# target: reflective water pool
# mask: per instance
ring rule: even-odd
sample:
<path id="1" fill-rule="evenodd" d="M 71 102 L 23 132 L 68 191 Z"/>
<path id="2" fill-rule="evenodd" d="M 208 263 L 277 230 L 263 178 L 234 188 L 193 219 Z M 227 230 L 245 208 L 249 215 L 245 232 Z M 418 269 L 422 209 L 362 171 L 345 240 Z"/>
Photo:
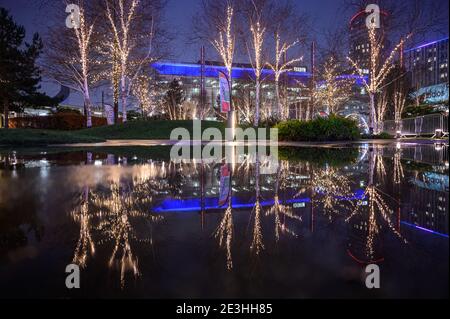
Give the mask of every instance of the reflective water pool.
<path id="1" fill-rule="evenodd" d="M 248 160 L 230 167 L 231 196 L 220 205 L 222 163 L 176 163 L 169 162 L 169 148 L 50 149 L 0 150 L 0 297 L 60 297 L 220 298 L 224 297 L 333 298 L 448 297 L 449 242 L 448 233 L 448 203 L 449 199 L 448 148 L 442 145 L 361 144 L 357 146 L 322 148 L 282 148 L 275 170 L 269 170 L 263 157 L 255 164 Z M 66 289 L 66 266 L 73 262 L 81 268 L 81 289 Z M 380 266 L 381 289 L 367 289 L 365 268 L 369 263 Z"/>

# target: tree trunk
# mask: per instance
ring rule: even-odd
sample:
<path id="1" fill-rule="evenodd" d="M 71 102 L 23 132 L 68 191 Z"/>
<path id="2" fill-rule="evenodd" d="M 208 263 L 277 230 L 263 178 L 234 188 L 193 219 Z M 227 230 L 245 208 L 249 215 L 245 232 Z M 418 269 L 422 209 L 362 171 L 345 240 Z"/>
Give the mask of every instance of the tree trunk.
<path id="1" fill-rule="evenodd" d="M 127 122 L 127 98 L 126 83 L 126 79 L 124 75 L 122 75 L 121 78 L 121 95 L 122 103 L 123 123 Z"/>
<path id="2" fill-rule="evenodd" d="M 9 128 L 9 103 L 7 99 L 5 97 L 4 102 L 4 128 L 7 129 Z"/>
<path id="3" fill-rule="evenodd" d="M 370 110 L 369 123 L 369 130 L 371 134 L 374 133 L 374 129 L 376 129 L 377 125 L 376 115 L 375 96 L 375 94 L 373 93 L 369 93 L 370 97 Z"/>
<path id="4" fill-rule="evenodd" d="M 259 126 L 260 112 L 260 80 L 258 77 L 256 80 L 256 86 L 255 111 L 255 117 L 254 126 L 257 127 Z"/>
<path id="5" fill-rule="evenodd" d="M 275 84 L 276 104 L 276 109 L 277 117 L 283 119 L 281 120 L 285 120 L 285 114 L 284 109 L 282 110 L 280 110 L 280 102 L 279 85 L 279 79 L 275 80 Z"/>
<path id="6" fill-rule="evenodd" d="M 85 98 L 86 117 L 86 126 L 87 128 L 91 128 L 92 126 L 92 118 L 91 109 L 90 100 L 88 96 L 87 98 Z"/>
<path id="7" fill-rule="evenodd" d="M 117 124 L 118 124 L 119 120 L 119 86 L 118 81 L 114 76 L 113 81 L 113 99 L 114 117 L 114 123 Z"/>

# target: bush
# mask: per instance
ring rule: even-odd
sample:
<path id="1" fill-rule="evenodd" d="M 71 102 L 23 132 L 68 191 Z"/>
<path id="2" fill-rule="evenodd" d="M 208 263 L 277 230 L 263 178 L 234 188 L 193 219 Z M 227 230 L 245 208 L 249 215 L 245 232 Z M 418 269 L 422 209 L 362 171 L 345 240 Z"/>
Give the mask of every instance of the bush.
<path id="1" fill-rule="evenodd" d="M 61 112 L 50 116 L 41 117 L 37 117 L 33 116 L 25 117 L 11 118 L 9 124 L 9 128 L 26 128 L 41 129 L 64 130 L 76 130 L 81 129 L 86 127 L 86 117 L 82 115 L 71 112 Z M 93 127 L 103 126 L 107 124 L 106 118 L 92 117 L 92 123 Z"/>
<path id="2" fill-rule="evenodd" d="M 356 140 L 358 139 L 360 133 L 356 121 L 335 115 L 331 115 L 327 118 L 318 118 L 311 121 L 303 121 L 293 120 L 282 122 L 275 126 L 279 131 L 279 139 L 283 141 L 333 141 Z"/>

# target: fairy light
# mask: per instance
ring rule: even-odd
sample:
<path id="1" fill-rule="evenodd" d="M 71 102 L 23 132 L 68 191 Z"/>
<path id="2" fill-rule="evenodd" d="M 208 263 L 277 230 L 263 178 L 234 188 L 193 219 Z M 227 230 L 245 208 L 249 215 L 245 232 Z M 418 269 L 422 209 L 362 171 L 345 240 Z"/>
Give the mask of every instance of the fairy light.
<path id="1" fill-rule="evenodd" d="M 80 227 L 79 238 L 76 247 L 73 259 L 73 262 L 83 268 L 86 267 L 87 260 L 89 255 L 95 255 L 95 245 L 93 240 L 91 234 L 93 227 L 91 222 L 93 217 L 89 212 L 89 189 L 86 187 L 80 197 L 80 205 L 73 210 L 70 214 L 75 222 L 79 223 Z"/>
<path id="2" fill-rule="evenodd" d="M 325 61 L 323 68 L 323 76 L 324 84 L 315 88 L 313 93 L 315 100 L 327 106 L 327 114 L 335 113 L 339 111 L 339 107 L 351 97 L 352 91 L 353 81 L 345 78 L 339 78 L 339 65 L 332 56 Z"/>
<path id="3" fill-rule="evenodd" d="M 255 217 L 254 218 L 253 236 L 252 241 L 250 248 L 251 251 L 258 255 L 262 252 L 261 251 L 265 249 L 262 239 L 261 214 L 261 206 L 260 201 L 261 200 L 257 199 L 254 206 L 253 211 Z"/>
<path id="4" fill-rule="evenodd" d="M 363 198 L 365 198 L 368 204 L 368 233 L 366 245 L 366 253 L 368 257 L 373 258 L 374 250 L 374 242 L 375 238 L 379 233 L 380 227 L 377 221 L 380 219 L 387 225 L 389 230 L 405 243 L 408 243 L 401 235 L 392 222 L 391 217 L 395 212 L 389 207 L 384 198 L 384 197 L 393 199 L 381 190 L 375 185 L 374 174 L 376 170 L 378 178 L 384 178 L 385 174 L 386 174 L 380 150 L 376 148 L 369 158 L 369 182 L 364 192 Z M 344 220 L 348 222 L 353 219 L 356 215 L 363 215 L 363 205 L 359 204 L 349 216 Z"/>
<path id="5" fill-rule="evenodd" d="M 283 216 L 295 220 L 302 222 L 302 217 L 295 215 L 292 208 L 288 206 L 280 204 L 280 200 L 278 194 L 274 198 L 274 205 L 267 211 L 266 215 L 268 216 L 273 215 L 275 219 L 275 238 L 277 243 L 280 238 L 280 233 L 285 233 L 289 234 L 294 237 L 297 237 L 297 234 L 286 225 L 285 222 L 281 223 L 281 216 Z"/>
<path id="6" fill-rule="evenodd" d="M 233 264 L 231 250 L 231 246 L 233 235 L 233 223 L 232 208 L 230 204 L 225 212 L 220 224 L 215 232 L 214 236 L 219 240 L 219 247 L 223 247 L 226 249 L 227 259 L 227 269 L 230 270 L 233 268 Z"/>
<path id="7" fill-rule="evenodd" d="M 394 160 L 393 158 L 394 166 L 394 184 L 400 184 L 404 177 L 404 173 L 403 168 L 401 161 L 401 150 L 397 149 L 394 154 Z"/>
<path id="8" fill-rule="evenodd" d="M 292 70 L 291 66 L 298 62 L 302 61 L 302 57 L 289 60 L 283 62 L 284 56 L 287 54 L 288 50 L 297 45 L 299 41 L 296 41 L 290 44 L 285 43 L 281 44 L 281 39 L 279 34 L 277 31 L 275 38 L 276 38 L 275 45 L 275 64 L 268 64 L 271 69 L 273 70 L 275 79 L 276 99 L 277 106 L 276 107 L 277 111 L 281 116 L 284 121 L 288 116 L 288 110 L 287 105 L 280 104 L 280 100 L 279 83 L 280 78 L 283 74 Z"/>
<path id="9" fill-rule="evenodd" d="M 382 87 L 386 78 L 395 66 L 393 61 L 397 53 L 409 37 L 403 38 L 400 41 L 394 48 L 384 62 L 382 62 L 382 57 L 383 41 L 377 38 L 376 28 L 368 28 L 369 46 L 370 53 L 369 74 L 370 79 L 369 84 L 365 79 L 363 72 L 363 68 L 359 67 L 358 64 L 349 57 L 347 58 L 351 64 L 362 78 L 365 87 L 370 97 L 370 121 L 373 126 L 375 134 L 380 133 L 378 126 L 378 121 L 381 111 L 375 101 L 375 97 L 376 95 Z"/>
<path id="10" fill-rule="evenodd" d="M 401 134 L 402 127 L 401 126 L 402 114 L 405 107 L 406 101 L 406 96 L 402 90 L 400 90 L 394 93 L 394 118 L 396 125 L 396 130 L 400 131 Z"/>
<path id="11" fill-rule="evenodd" d="M 259 13 L 257 13 L 258 18 L 256 22 L 250 21 L 250 29 L 252 36 L 252 42 L 253 56 L 249 53 L 250 61 L 255 74 L 256 87 L 255 116 L 255 126 L 259 126 L 260 108 L 260 99 L 261 79 L 261 75 L 263 67 L 262 55 L 262 51 L 263 47 L 266 28 L 261 26 Z"/>
<path id="12" fill-rule="evenodd" d="M 90 85 L 93 79 L 90 72 L 90 67 L 94 62 L 90 60 L 90 56 L 92 48 L 92 36 L 94 29 L 94 24 L 88 24 L 85 15 L 84 8 L 80 7 L 79 16 L 79 24 L 73 28 L 76 41 L 76 49 L 78 54 L 68 56 L 64 56 L 63 71 L 56 70 L 55 78 L 63 78 L 61 81 L 67 84 L 67 73 L 69 73 L 73 79 L 71 79 L 76 85 L 70 85 L 70 87 L 82 93 L 84 100 L 84 104 L 86 109 L 87 127 L 92 127 L 90 92 Z M 63 54 L 68 54 L 64 50 Z M 65 72 L 62 75 L 61 72 Z"/>
<path id="13" fill-rule="evenodd" d="M 328 216 L 329 220 L 332 220 L 333 215 L 339 215 L 344 211 L 349 210 L 349 204 L 352 209 L 353 205 L 349 200 L 345 200 L 345 198 L 349 198 L 353 196 L 351 189 L 351 182 L 347 177 L 339 173 L 337 169 L 329 167 L 322 169 L 317 169 L 312 174 L 311 183 L 314 193 L 314 198 L 313 205 L 322 205 L 324 213 Z"/>
<path id="14" fill-rule="evenodd" d="M 384 159 L 382 155 L 382 149 L 380 148 L 376 148 L 375 153 L 376 151 L 375 158 L 375 168 L 377 175 L 380 179 L 384 179 L 386 175 L 386 168 L 384 164 Z"/>
<path id="15" fill-rule="evenodd" d="M 211 42 L 213 46 L 216 50 L 220 56 L 227 70 L 230 83 L 231 85 L 232 75 L 232 68 L 234 56 L 235 48 L 235 40 L 234 36 L 232 32 L 232 25 L 233 21 L 234 11 L 233 7 L 229 3 L 226 10 L 226 24 L 224 30 L 219 27 L 219 40 L 216 39 Z"/>
<path id="16" fill-rule="evenodd" d="M 382 132 L 384 128 L 384 120 L 386 113 L 388 105 L 388 95 L 387 91 L 383 91 L 378 101 L 377 102 L 377 112 L 376 116 L 377 122 L 376 120 L 377 126 L 376 126 L 378 132 Z"/>
<path id="17" fill-rule="evenodd" d="M 111 9 L 108 2 L 106 2 L 106 14 L 111 26 L 114 39 L 109 45 L 111 51 L 113 55 L 118 57 L 119 63 L 113 67 L 113 79 L 117 80 L 120 79 L 121 94 L 122 102 L 122 111 L 123 121 L 127 122 L 127 111 L 126 107 L 127 101 L 127 79 L 129 64 L 129 58 L 133 45 L 130 34 L 132 23 L 136 16 L 136 9 L 139 4 L 139 0 L 132 0 L 127 14 L 124 5 L 125 0 L 118 0 L 119 8 L 119 23 L 115 22 L 114 14 Z"/>

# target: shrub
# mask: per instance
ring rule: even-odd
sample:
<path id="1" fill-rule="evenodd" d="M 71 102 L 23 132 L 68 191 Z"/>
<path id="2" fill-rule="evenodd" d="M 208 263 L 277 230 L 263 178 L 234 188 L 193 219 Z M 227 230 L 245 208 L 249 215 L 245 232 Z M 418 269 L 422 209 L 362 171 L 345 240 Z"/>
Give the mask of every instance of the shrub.
<path id="1" fill-rule="evenodd" d="M 40 117 L 33 117 L 35 116 L 12 118 L 10 119 L 9 128 L 25 128 L 42 129 L 65 130 L 76 130 L 81 129 L 86 127 L 86 117 L 80 114 L 73 113 L 69 112 L 61 112 L 50 116 Z M 107 124 L 106 119 L 97 117 L 92 117 L 92 123 L 93 127 L 103 126 Z"/>
<path id="2" fill-rule="evenodd" d="M 319 118 L 309 121 L 290 120 L 288 121 L 282 122 L 275 126 L 279 131 L 279 139 L 283 141 L 332 141 L 355 140 L 359 138 L 359 130 L 356 121 L 335 115 L 331 115 L 327 118 Z"/>

